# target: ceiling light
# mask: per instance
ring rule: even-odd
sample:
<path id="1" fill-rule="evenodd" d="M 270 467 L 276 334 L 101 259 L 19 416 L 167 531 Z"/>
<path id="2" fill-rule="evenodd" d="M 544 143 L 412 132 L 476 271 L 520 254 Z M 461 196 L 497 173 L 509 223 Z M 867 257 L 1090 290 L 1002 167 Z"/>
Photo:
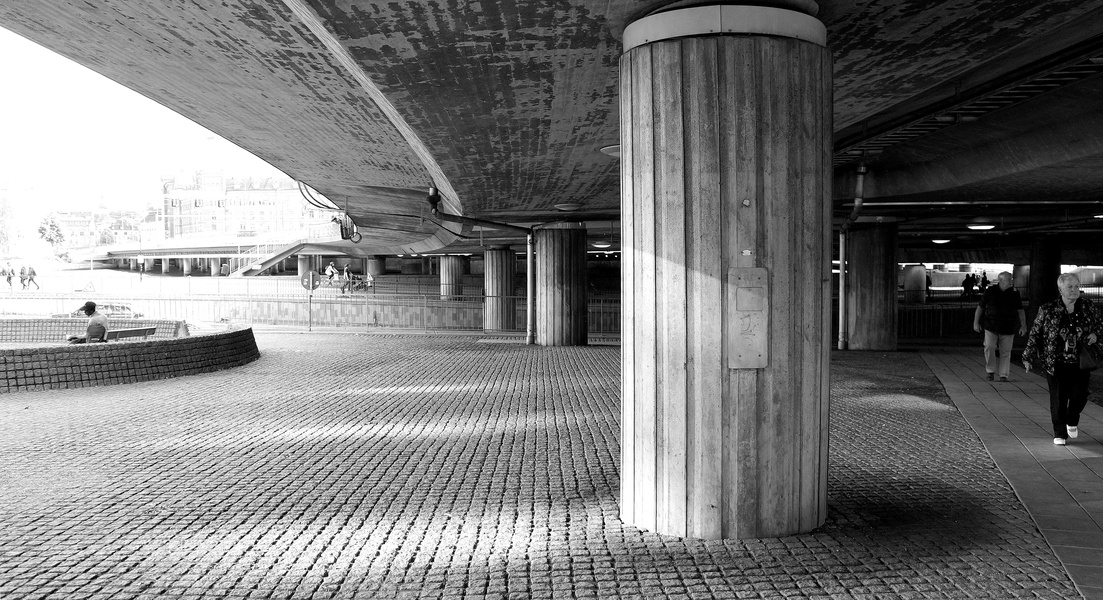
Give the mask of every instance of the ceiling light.
<path id="1" fill-rule="evenodd" d="M 608 248 L 612 245 L 609 241 L 600 240 L 592 243 L 593 246 L 597 248 Z"/>
<path id="2" fill-rule="evenodd" d="M 967 228 L 971 230 L 982 231 L 993 229 L 995 226 L 989 218 L 985 217 L 975 217 L 966 224 Z"/>
<path id="3" fill-rule="evenodd" d="M 599 152 L 611 156 L 619 158 L 621 154 L 621 148 L 619 144 L 602 147 L 599 150 Z"/>
<path id="4" fill-rule="evenodd" d="M 951 241 L 948 239 L 933 239 L 932 242 L 936 244 L 945 244 Z"/>
<path id="5" fill-rule="evenodd" d="M 554 208 L 558 210 L 567 212 L 576 211 L 582 208 L 584 206 L 579 203 L 563 203 L 554 205 Z"/>
<path id="6" fill-rule="evenodd" d="M 1098 214 L 1093 216 L 1095 217 L 1093 218 L 1099 219 L 1103 219 L 1103 214 Z"/>

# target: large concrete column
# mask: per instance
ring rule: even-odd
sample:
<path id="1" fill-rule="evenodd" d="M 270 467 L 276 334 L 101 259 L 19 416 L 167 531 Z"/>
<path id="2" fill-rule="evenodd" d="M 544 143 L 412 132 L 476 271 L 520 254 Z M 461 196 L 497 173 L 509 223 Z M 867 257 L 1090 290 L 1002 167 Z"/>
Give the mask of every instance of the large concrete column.
<path id="1" fill-rule="evenodd" d="M 386 257 L 380 256 L 374 256 L 367 259 L 367 273 L 375 277 L 384 274 L 386 271 Z"/>
<path id="2" fill-rule="evenodd" d="M 311 269 L 311 264 L 310 257 L 306 255 L 298 255 L 297 260 L 297 276 L 301 278 L 307 274 Z"/>
<path id="3" fill-rule="evenodd" d="M 897 347 L 897 286 L 896 271 L 897 225 L 892 223 L 854 225 L 847 237 L 847 295 L 848 347 L 852 350 L 868 350 L 895 351 Z"/>
<path id="4" fill-rule="evenodd" d="M 220 259 L 216 258 L 210 258 L 209 261 L 210 271 L 210 275 L 214 277 L 220 276 Z"/>
<path id="5" fill-rule="evenodd" d="M 486 251 L 484 255 L 484 285 L 485 289 L 484 310 L 484 331 L 511 330 L 515 329 L 516 298 L 513 297 L 516 280 L 515 269 L 515 253 L 507 247 L 503 248 L 496 247 Z"/>
<path id="6" fill-rule="evenodd" d="M 446 300 L 459 298 L 463 295 L 462 286 L 464 266 L 466 262 L 466 257 L 448 255 L 439 257 L 440 263 L 440 293 L 441 299 Z"/>
<path id="7" fill-rule="evenodd" d="M 1012 272 L 1013 278 L 1013 284 L 1015 288 L 1019 290 L 1022 296 L 1027 296 L 1031 280 L 1030 275 L 1030 266 L 1018 264 L 1013 266 Z"/>
<path id="8" fill-rule="evenodd" d="M 138 263 L 138 259 L 128 259 L 129 267 L 130 271 L 135 271 L 139 269 Z"/>
<path id="9" fill-rule="evenodd" d="M 191 275 L 192 271 L 192 258 L 181 258 L 181 264 L 183 275 Z"/>
<path id="10" fill-rule="evenodd" d="M 155 259 L 151 258 L 144 259 L 145 267 L 145 272 L 152 272 L 155 266 Z"/>
<path id="11" fill-rule="evenodd" d="M 549 224 L 534 230 L 535 286 L 535 343 L 544 346 L 563 346 L 586 345 L 588 334 L 588 304 L 586 258 L 586 229 L 582 223 L 571 222 Z"/>
<path id="12" fill-rule="evenodd" d="M 630 25 L 625 32 L 620 81 L 622 204 L 622 363 L 621 518 L 629 524 L 664 534 L 702 538 L 774 537 L 807 532 L 822 524 L 826 516 L 830 317 L 832 70 L 824 25 L 805 13 L 778 8 L 724 5 L 686 8 L 652 15 Z"/>
<path id="13" fill-rule="evenodd" d="M 927 276 L 925 266 L 921 265 L 908 265 L 903 268 L 903 277 L 904 303 L 909 304 L 924 304 L 926 301 L 927 291 L 926 278 Z"/>
<path id="14" fill-rule="evenodd" d="M 1039 306 L 1058 297 L 1057 280 L 1060 275 L 1061 255 L 1061 247 L 1059 238 L 1055 236 L 1039 236 L 1033 239 L 1031 250 L 1029 290 L 1028 296 L 1030 309 L 1027 317 L 1032 322 Z"/>

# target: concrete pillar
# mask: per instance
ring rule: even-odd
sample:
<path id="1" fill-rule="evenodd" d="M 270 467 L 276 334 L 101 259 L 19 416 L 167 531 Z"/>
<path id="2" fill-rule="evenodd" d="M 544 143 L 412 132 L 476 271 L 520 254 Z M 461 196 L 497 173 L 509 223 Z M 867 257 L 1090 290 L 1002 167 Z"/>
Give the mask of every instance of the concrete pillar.
<path id="1" fill-rule="evenodd" d="M 129 267 L 130 271 L 134 271 L 138 270 L 138 260 L 136 259 L 128 259 Z"/>
<path id="2" fill-rule="evenodd" d="M 484 285 L 485 289 L 484 308 L 484 330 L 488 331 L 511 330 L 515 329 L 516 311 L 516 300 L 513 296 L 516 282 L 515 269 L 515 254 L 509 247 L 488 249 L 484 255 Z"/>
<path id="3" fill-rule="evenodd" d="M 908 265 L 903 268 L 904 304 L 924 304 L 926 301 L 927 290 L 926 279 L 926 268 L 922 265 Z"/>
<path id="4" fill-rule="evenodd" d="M 1030 265 L 1014 265 L 1012 271 L 1014 287 L 1019 290 L 1022 296 L 1028 296 L 1028 294 L 1030 283 Z"/>
<path id="5" fill-rule="evenodd" d="M 183 275 L 187 276 L 192 274 L 192 269 L 193 267 L 191 258 L 181 258 L 181 264 Z"/>
<path id="6" fill-rule="evenodd" d="M 1029 306 L 1028 319 L 1031 324 L 1039 306 L 1058 297 L 1057 279 L 1060 275 L 1061 255 L 1061 245 L 1058 237 L 1040 235 L 1033 239 L 1031 250 L 1030 277 L 1028 292 Z"/>
<path id="7" fill-rule="evenodd" d="M 463 294 L 462 286 L 464 265 L 467 261 L 466 257 L 449 255 L 439 257 L 440 263 L 440 297 L 445 300 L 460 298 Z"/>
<path id="8" fill-rule="evenodd" d="M 895 351 L 897 347 L 897 296 L 896 267 L 897 227 L 895 223 L 856 225 L 849 232 L 847 242 L 847 287 L 848 347 L 852 350 L 868 350 Z"/>
<path id="9" fill-rule="evenodd" d="M 210 275 L 214 277 L 220 276 L 220 259 L 216 258 L 212 258 L 208 261 L 210 269 Z"/>
<path id="10" fill-rule="evenodd" d="M 152 272 L 155 266 L 155 259 L 151 258 L 145 258 L 145 272 Z"/>
<path id="11" fill-rule="evenodd" d="M 386 270 L 386 257 L 380 256 L 373 256 L 367 259 L 367 273 L 375 277 L 384 274 Z"/>
<path id="12" fill-rule="evenodd" d="M 830 324 L 832 67 L 824 26 L 808 14 L 775 6 L 807 3 L 773 2 L 774 7 L 700 6 L 655 13 L 627 26 L 620 65 L 622 266 L 621 517 L 626 523 L 662 534 L 700 538 L 751 538 L 784 536 L 811 531 L 826 518 Z"/>
<path id="13" fill-rule="evenodd" d="M 535 313 L 536 343 L 543 346 L 563 346 L 586 345 L 588 333 L 588 306 L 586 258 L 586 230 L 583 224 L 575 222 L 550 224 L 535 230 Z"/>
<path id="14" fill-rule="evenodd" d="M 297 260 L 297 276 L 302 277 L 306 275 L 311 269 L 310 262 L 310 257 L 305 255 L 298 255 Z"/>
<path id="15" fill-rule="evenodd" d="M 171 259 L 168 257 L 163 257 L 161 263 L 161 270 L 162 274 L 168 274 L 172 271 L 171 264 Z"/>

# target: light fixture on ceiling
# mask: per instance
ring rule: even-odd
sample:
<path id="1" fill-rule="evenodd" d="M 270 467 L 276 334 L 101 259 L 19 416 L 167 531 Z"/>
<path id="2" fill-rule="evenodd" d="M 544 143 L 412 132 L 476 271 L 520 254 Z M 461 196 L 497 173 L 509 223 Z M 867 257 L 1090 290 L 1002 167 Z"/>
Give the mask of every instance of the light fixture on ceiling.
<path id="1" fill-rule="evenodd" d="M 621 148 L 619 144 L 606 146 L 599 148 L 599 152 L 611 156 L 619 158 L 621 154 Z"/>
<path id="2" fill-rule="evenodd" d="M 608 235 L 599 238 L 591 243 L 594 248 L 605 249 L 611 247 L 614 238 L 613 229 L 613 221 L 609 220 L 609 230 Z"/>
<path id="3" fill-rule="evenodd" d="M 1103 219 L 1103 214 L 1098 214 L 1094 215 L 1094 218 L 1099 219 Z"/>
<path id="4" fill-rule="evenodd" d="M 948 239 L 933 239 L 932 242 L 936 244 L 945 244 L 950 242 L 950 240 Z"/>
<path id="5" fill-rule="evenodd" d="M 584 206 L 580 203 L 563 203 L 554 205 L 555 209 L 566 212 L 571 212 L 576 211 L 582 208 Z"/>
<path id="6" fill-rule="evenodd" d="M 968 229 L 978 231 L 984 231 L 993 229 L 995 226 L 988 218 L 982 217 L 976 217 L 969 221 L 966 225 Z"/>

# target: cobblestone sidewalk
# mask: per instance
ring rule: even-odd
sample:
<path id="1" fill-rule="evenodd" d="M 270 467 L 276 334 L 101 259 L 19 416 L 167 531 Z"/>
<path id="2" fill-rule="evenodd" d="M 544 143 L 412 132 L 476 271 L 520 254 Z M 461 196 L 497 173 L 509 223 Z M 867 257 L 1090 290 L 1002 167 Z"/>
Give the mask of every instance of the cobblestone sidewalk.
<path id="1" fill-rule="evenodd" d="M 1070 581 L 999 472 L 917 354 L 848 353 L 834 355 L 829 519 L 818 531 L 785 539 L 711 542 L 675 539 L 638 531 L 617 520 L 619 347 L 541 348 L 446 337 L 357 335 L 257 334 L 261 360 L 231 371 L 133 385 L 0 396 L 0 598 L 7 600 L 50 598 L 295 598 L 1075 598 Z"/>

